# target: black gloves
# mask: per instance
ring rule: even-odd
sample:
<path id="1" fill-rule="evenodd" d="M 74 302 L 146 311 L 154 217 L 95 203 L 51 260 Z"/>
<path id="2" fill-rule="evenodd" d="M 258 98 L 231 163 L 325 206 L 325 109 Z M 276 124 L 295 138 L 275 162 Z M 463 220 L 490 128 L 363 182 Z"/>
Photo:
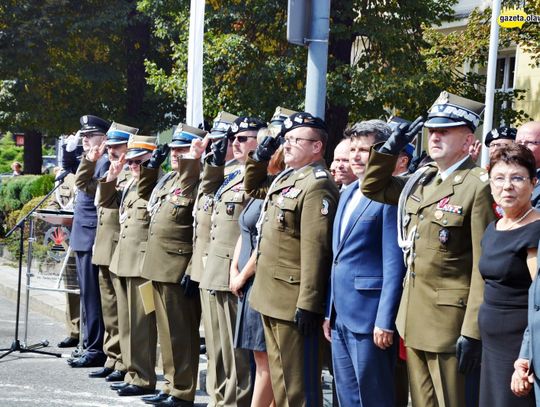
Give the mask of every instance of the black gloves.
<path id="1" fill-rule="evenodd" d="M 189 275 L 185 274 L 184 275 L 180 283 L 181 287 L 183 288 L 185 297 L 194 297 L 199 294 L 199 283 L 195 281 L 192 281 Z"/>
<path id="2" fill-rule="evenodd" d="M 476 368 L 480 366 L 481 360 L 482 348 L 481 341 L 473 338 L 467 337 L 463 335 L 458 338 L 456 345 L 456 354 L 458 361 L 458 371 L 464 374 L 467 374 L 471 372 Z"/>
<path id="3" fill-rule="evenodd" d="M 209 164 L 216 167 L 223 166 L 225 163 L 228 145 L 228 138 L 225 137 L 219 140 L 212 143 L 211 148 L 213 154 L 209 157 Z"/>
<path id="4" fill-rule="evenodd" d="M 166 159 L 170 151 L 170 147 L 166 144 L 162 144 L 157 147 L 153 152 L 151 158 L 145 163 L 143 165 L 150 169 L 158 169 Z"/>
<path id="5" fill-rule="evenodd" d="M 263 140 L 257 147 L 253 155 L 253 160 L 260 162 L 265 161 L 269 161 L 274 153 L 276 152 L 280 145 L 280 137 L 266 136 Z"/>
<path id="6" fill-rule="evenodd" d="M 321 315 L 313 312 L 297 308 L 295 313 L 294 322 L 297 326 L 301 334 L 305 336 L 308 336 L 316 332 L 317 329 L 321 329 L 321 325 L 322 317 Z"/>
<path id="7" fill-rule="evenodd" d="M 379 150 L 379 152 L 384 153 L 395 155 L 398 155 L 405 146 L 413 140 L 418 132 L 420 131 L 424 124 L 422 115 L 414 121 L 414 122 L 410 124 L 402 123 L 396 127 L 389 138 Z"/>
<path id="8" fill-rule="evenodd" d="M 411 160 L 409 165 L 408 168 L 408 174 L 412 174 L 417 171 L 417 170 L 424 159 L 428 156 L 426 151 L 425 150 L 421 152 L 421 154 L 415 157 Z"/>

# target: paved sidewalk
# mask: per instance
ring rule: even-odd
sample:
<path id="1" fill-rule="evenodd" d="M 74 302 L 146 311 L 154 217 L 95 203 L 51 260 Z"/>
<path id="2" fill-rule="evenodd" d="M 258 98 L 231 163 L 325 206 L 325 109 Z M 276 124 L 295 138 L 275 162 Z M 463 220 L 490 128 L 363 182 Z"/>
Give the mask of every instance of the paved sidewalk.
<path id="1" fill-rule="evenodd" d="M 38 289 L 30 289 L 29 296 L 30 312 L 35 312 L 53 319 L 61 323 L 58 325 L 64 327 L 66 298 L 65 293 L 60 291 L 49 291 Z M 0 257 L 0 297 L 6 298 L 15 302 L 17 297 L 18 271 L 18 262 L 4 257 Z M 25 329 L 24 322 L 26 313 L 27 273 L 26 263 L 23 263 L 21 282 L 20 332 L 19 337 L 23 342 L 25 338 Z M 54 275 L 45 276 L 38 270 L 33 268 L 30 283 L 31 287 L 38 287 L 42 288 L 55 289 L 58 284 Z M 324 406 L 332 406 L 331 383 L 332 379 L 328 372 L 324 370 L 323 375 L 323 389 L 325 402 Z M 201 362 L 199 366 L 199 382 L 204 382 L 206 373 L 206 360 L 204 356 L 201 356 Z M 209 402 L 208 396 L 203 392 L 199 392 L 195 402 L 205 404 Z M 31 330 L 36 327 L 30 321 L 28 336 L 35 337 L 38 333 Z M 158 374 L 162 374 L 161 368 L 157 367 Z M 201 326 L 201 335 L 204 336 L 204 332 Z M 66 334 L 62 333 L 59 337 L 63 338 Z M 67 357 L 70 355 L 66 354 L 62 357 Z M 162 384 L 158 382 L 158 388 Z M 199 384 L 198 388 L 202 388 Z"/>

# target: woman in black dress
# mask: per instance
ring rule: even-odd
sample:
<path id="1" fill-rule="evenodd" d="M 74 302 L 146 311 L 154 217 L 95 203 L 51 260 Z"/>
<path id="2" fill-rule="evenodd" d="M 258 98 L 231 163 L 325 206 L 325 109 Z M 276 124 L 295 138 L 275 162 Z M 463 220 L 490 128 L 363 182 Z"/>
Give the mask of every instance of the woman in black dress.
<path id="1" fill-rule="evenodd" d="M 251 407 L 263 407 L 274 406 L 274 401 L 263 327 L 261 315 L 249 306 L 249 296 L 255 275 L 257 238 L 258 234 L 257 225 L 264 200 L 251 199 L 245 207 L 239 218 L 239 222 L 241 233 L 237 243 L 231 265 L 229 285 L 232 292 L 238 296 L 238 308 L 234 344 L 235 348 L 245 349 L 253 352 L 255 363 L 255 374 Z M 273 174 L 281 172 L 284 168 L 282 149 L 279 149 L 272 158 L 269 164 L 268 173 Z"/>
<path id="2" fill-rule="evenodd" d="M 493 197 L 504 213 L 501 219 L 490 224 L 486 230 L 482 240 L 482 255 L 479 265 L 480 272 L 485 281 L 484 301 L 480 308 L 478 318 L 482 344 L 482 361 L 480 387 L 480 407 L 514 407 L 535 405 L 533 393 L 521 398 L 514 395 L 510 388 L 515 361 L 518 357 L 524 331 L 527 325 L 527 312 L 528 290 L 537 268 L 527 266 L 536 256 L 540 231 L 540 213 L 532 207 L 530 200 L 536 181 L 535 175 L 536 167 L 534 157 L 528 149 L 515 143 L 497 151 L 492 157 L 490 163 L 490 180 Z"/>

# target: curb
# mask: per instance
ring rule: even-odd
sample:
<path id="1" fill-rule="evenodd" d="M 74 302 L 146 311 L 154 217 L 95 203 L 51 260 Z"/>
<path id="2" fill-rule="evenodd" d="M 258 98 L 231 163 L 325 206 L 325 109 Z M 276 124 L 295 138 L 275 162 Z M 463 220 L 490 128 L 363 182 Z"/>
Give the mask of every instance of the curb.
<path id="1" fill-rule="evenodd" d="M 61 322 L 65 322 L 66 317 L 65 312 L 39 299 L 35 298 L 34 299 L 30 293 L 29 301 L 30 305 L 30 310 L 52 318 Z M 0 295 L 1 295 L 15 302 L 17 301 L 17 290 L 0 282 Z M 23 322 L 22 318 L 25 311 L 25 298 L 26 294 L 24 285 L 21 283 L 21 303 L 20 314 L 21 322 Z"/>

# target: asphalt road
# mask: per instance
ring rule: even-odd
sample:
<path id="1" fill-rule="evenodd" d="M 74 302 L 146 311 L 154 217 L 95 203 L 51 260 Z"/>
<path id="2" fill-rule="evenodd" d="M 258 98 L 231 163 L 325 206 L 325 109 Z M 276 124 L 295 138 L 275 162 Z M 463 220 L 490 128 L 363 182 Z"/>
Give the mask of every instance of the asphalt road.
<path id="1" fill-rule="evenodd" d="M 21 406 L 43 406 L 49 407 L 56 406 L 91 407 L 114 406 L 147 406 L 137 397 L 119 397 L 109 387 L 103 379 L 88 379 L 88 373 L 94 369 L 75 369 L 68 366 L 66 362 L 71 348 L 61 358 L 47 355 L 13 352 L 0 360 L 0 406 L 4 407 Z M 54 352 L 62 352 L 55 345 L 65 337 L 65 328 L 62 323 L 31 311 L 29 315 L 28 334 L 28 345 L 46 340 L 52 345 L 42 350 Z M 14 302 L 0 296 L 0 348 L 10 348 L 14 338 L 16 306 Z M 201 407 L 207 405 L 208 397 L 202 393 L 197 395 L 196 406 Z M 21 328 L 19 338 L 24 340 L 24 309 L 21 309 Z M 162 385 L 158 381 L 158 388 Z"/>

